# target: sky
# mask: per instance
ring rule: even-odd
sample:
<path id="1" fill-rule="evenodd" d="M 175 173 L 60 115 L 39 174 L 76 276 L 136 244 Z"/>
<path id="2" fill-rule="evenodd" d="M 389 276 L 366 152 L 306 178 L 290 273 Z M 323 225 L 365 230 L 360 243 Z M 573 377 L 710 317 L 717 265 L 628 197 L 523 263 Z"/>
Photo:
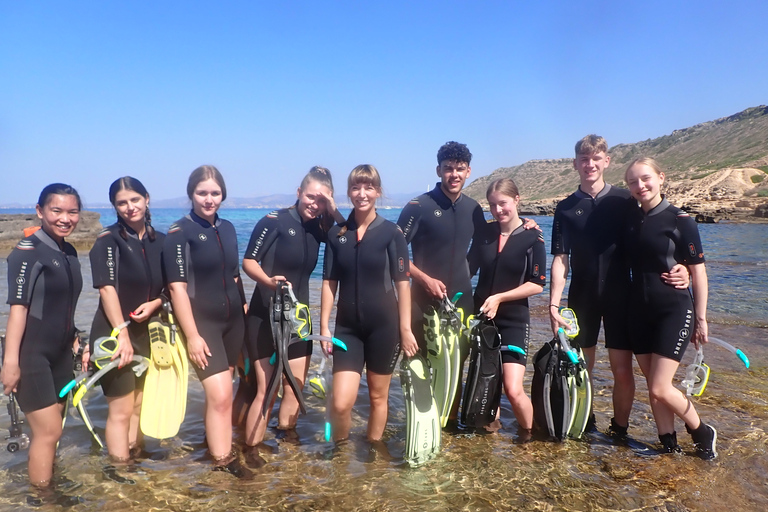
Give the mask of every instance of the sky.
<path id="1" fill-rule="evenodd" d="M 533 159 L 571 157 L 576 140 L 591 132 L 605 136 L 610 145 L 640 141 L 768 103 L 768 39 L 765 34 L 768 1 L 737 1 L 506 1 L 268 2 L 250 1 L 0 1 L 0 205 L 34 204 L 42 187 L 51 182 L 66 182 L 78 188 L 85 203 L 106 203 L 109 183 L 124 174 L 140 178 L 155 199 L 183 197 L 189 173 L 201 164 L 217 165 L 233 198 L 293 192 L 311 165 L 326 165 L 334 174 L 338 197 L 344 193 L 346 176 L 356 164 L 372 163 L 380 170 L 385 192 L 421 192 L 434 185 L 437 148 L 450 139 L 466 143 L 473 154 L 472 178 Z"/>

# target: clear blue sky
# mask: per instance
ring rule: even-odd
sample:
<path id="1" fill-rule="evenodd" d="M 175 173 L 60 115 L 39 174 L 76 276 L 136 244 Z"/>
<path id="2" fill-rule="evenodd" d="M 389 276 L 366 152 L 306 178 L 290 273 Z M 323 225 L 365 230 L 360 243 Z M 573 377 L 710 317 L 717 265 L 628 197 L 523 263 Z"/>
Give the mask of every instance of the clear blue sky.
<path id="1" fill-rule="evenodd" d="M 106 202 L 108 184 L 126 173 L 141 179 L 155 198 L 183 197 L 187 176 L 198 165 L 211 162 L 222 170 L 233 198 L 292 192 L 312 164 L 326 165 L 335 174 L 339 196 L 349 170 L 359 163 L 374 163 L 382 173 L 385 189 L 392 192 L 422 191 L 433 183 L 437 147 L 450 139 L 467 143 L 473 153 L 473 177 L 533 159 L 571 156 L 574 142 L 592 131 L 604 135 L 611 145 L 647 139 L 768 102 L 768 1 L 733 1 L 455 2 L 364 2 L 24 1 L 0 0 L 0 204 L 34 203 L 41 188 L 51 181 L 65 181 L 79 188 L 86 203 Z"/>

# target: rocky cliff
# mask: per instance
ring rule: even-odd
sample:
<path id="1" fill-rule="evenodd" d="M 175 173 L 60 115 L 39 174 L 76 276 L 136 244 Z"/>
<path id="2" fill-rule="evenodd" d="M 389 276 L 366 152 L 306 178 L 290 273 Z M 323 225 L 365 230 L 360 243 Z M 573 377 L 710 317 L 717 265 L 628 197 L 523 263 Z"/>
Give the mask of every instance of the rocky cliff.
<path id="1" fill-rule="evenodd" d="M 675 131 L 668 135 L 631 144 L 616 145 L 609 150 L 612 160 L 605 176 L 609 183 L 624 186 L 623 175 L 629 162 L 637 156 L 652 156 L 660 162 L 667 176 L 666 192 L 671 202 L 695 214 L 698 220 L 711 222 L 723 219 L 760 221 L 768 215 L 768 115 L 768 105 L 748 109 L 734 115 Z M 465 189 L 467 194 L 485 204 L 485 190 L 490 182 L 501 177 L 512 177 L 521 189 L 523 213 L 547 215 L 552 213 L 557 202 L 578 187 L 578 177 L 569 158 L 530 161 L 518 166 L 499 168 L 489 175 L 476 180 Z"/>

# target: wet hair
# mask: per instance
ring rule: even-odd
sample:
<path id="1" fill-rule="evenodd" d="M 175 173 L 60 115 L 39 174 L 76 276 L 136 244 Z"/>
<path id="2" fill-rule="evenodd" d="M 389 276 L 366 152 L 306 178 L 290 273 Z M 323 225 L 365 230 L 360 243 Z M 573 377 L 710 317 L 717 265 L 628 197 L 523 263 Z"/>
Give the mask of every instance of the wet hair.
<path id="1" fill-rule="evenodd" d="M 438 165 L 447 160 L 449 161 L 464 162 L 469 165 L 471 161 L 472 155 L 467 146 L 463 144 L 454 141 L 450 141 L 440 147 L 437 153 L 437 159 Z"/>
<path id="2" fill-rule="evenodd" d="M 578 141 L 575 146 L 575 156 L 584 155 L 589 155 L 602 152 L 607 153 L 608 149 L 607 141 L 601 136 L 590 134 Z"/>
<path id="3" fill-rule="evenodd" d="M 189 177 L 187 187 L 187 195 L 190 200 L 193 198 L 194 192 L 198 184 L 206 180 L 213 179 L 220 187 L 222 191 L 222 201 L 226 200 L 227 194 L 226 186 L 222 175 L 216 167 L 211 165 L 202 165 L 194 170 Z"/>
<path id="4" fill-rule="evenodd" d="M 82 210 L 82 202 L 79 193 L 72 186 L 61 183 L 52 183 L 43 188 L 39 196 L 37 204 L 40 208 L 44 208 L 50 201 L 52 195 L 71 195 L 75 197 L 77 202 L 78 210 Z"/>
<path id="5" fill-rule="evenodd" d="M 509 178 L 501 178 L 492 182 L 488 187 L 486 193 L 486 200 L 493 192 L 497 192 L 513 198 L 515 197 L 519 197 L 519 190 L 515 182 Z"/>
<path id="6" fill-rule="evenodd" d="M 114 181 L 109 188 L 109 199 L 111 204 L 116 208 L 116 197 L 119 192 L 124 190 L 136 192 L 141 195 L 147 200 L 149 200 L 149 196 L 148 192 L 142 183 L 137 179 L 130 176 L 124 176 Z M 154 241 L 156 237 L 155 231 L 151 225 L 151 217 L 149 207 L 147 206 L 144 219 L 147 235 L 150 240 Z M 128 237 L 123 220 L 118 213 L 119 234 L 126 241 Z"/>
<path id="7" fill-rule="evenodd" d="M 309 184 L 314 181 L 329 188 L 332 196 L 334 194 L 334 190 L 331 173 L 328 169 L 320 166 L 313 166 L 307 173 L 302 180 L 299 189 L 303 192 Z M 321 229 L 326 233 L 328 232 L 335 222 L 333 216 L 327 211 L 326 213 L 319 216 L 319 221 Z"/>
<path id="8" fill-rule="evenodd" d="M 348 195 L 351 188 L 355 185 L 364 184 L 373 186 L 380 194 L 382 193 L 381 178 L 379 173 L 375 166 L 368 164 L 363 164 L 357 166 L 351 171 L 347 181 L 348 186 L 347 189 Z M 345 234 L 354 216 L 355 210 L 353 208 L 345 222 L 341 225 L 341 229 L 337 236 L 341 236 Z"/>

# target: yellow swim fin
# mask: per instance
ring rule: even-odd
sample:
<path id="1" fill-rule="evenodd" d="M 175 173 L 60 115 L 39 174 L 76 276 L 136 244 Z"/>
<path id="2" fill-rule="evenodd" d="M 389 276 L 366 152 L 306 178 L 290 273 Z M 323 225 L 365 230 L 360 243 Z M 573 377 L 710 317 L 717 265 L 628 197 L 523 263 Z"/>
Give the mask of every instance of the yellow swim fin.
<path id="1" fill-rule="evenodd" d="M 145 435 L 159 439 L 166 439 L 176 435 L 184 418 L 186 409 L 188 378 L 188 359 L 181 334 L 173 322 L 173 316 L 169 314 L 151 318 L 148 325 L 151 352 L 150 363 L 145 381 L 140 419 L 140 428 Z"/>

